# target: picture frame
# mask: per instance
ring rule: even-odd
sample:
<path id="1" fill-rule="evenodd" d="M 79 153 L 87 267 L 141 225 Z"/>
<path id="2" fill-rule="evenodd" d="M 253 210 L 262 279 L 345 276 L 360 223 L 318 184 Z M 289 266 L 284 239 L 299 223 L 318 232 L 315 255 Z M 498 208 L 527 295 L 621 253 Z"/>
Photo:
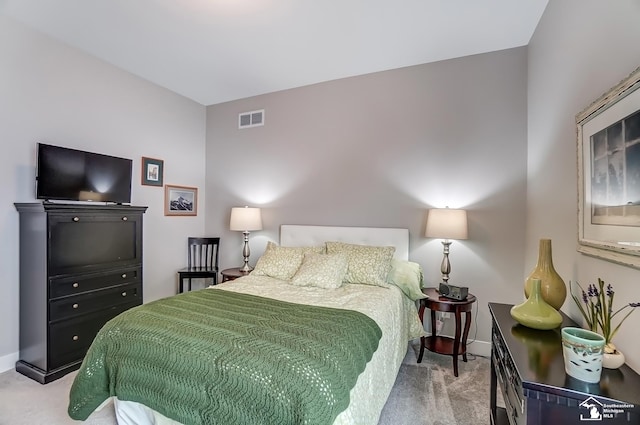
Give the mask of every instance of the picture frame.
<path id="1" fill-rule="evenodd" d="M 144 157 L 142 157 L 141 172 L 141 184 L 144 185 L 162 187 L 163 183 L 164 161 L 159 159 Z"/>
<path id="2" fill-rule="evenodd" d="M 167 184 L 165 187 L 165 203 L 164 214 L 167 216 L 197 216 L 197 205 L 198 189 L 194 187 L 171 185 Z"/>
<path id="3" fill-rule="evenodd" d="M 578 251 L 584 254 L 636 268 L 640 267 L 640 67 L 617 85 L 604 94 L 576 116 L 577 134 L 578 201 Z"/>

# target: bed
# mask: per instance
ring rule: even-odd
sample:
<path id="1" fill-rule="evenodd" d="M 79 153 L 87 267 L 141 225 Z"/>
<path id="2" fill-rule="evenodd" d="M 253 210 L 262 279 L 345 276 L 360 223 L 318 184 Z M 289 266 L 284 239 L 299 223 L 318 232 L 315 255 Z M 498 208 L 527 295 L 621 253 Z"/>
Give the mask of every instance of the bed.
<path id="1" fill-rule="evenodd" d="M 130 330 L 132 337 L 126 340 L 124 328 L 130 320 L 125 314 L 105 326 L 96 338 L 75 379 L 70 396 L 69 415 L 83 421 L 91 411 L 114 406 L 118 425 L 216 423 L 277 423 L 376 424 L 393 385 L 409 341 L 425 334 L 417 315 L 415 300 L 420 297 L 421 270 L 417 264 L 408 261 L 409 234 L 408 229 L 282 225 L 279 244 L 270 243 L 250 275 L 189 294 L 182 294 L 141 306 L 131 314 L 146 314 L 144 332 Z M 146 357 L 130 368 L 136 372 L 147 368 L 145 382 L 138 376 L 127 375 L 127 366 L 141 351 L 129 347 L 139 343 L 145 351 L 161 350 L 156 356 L 169 359 L 167 365 L 158 366 Z M 177 311 L 183 308 L 198 316 L 183 327 L 181 313 L 158 329 L 151 328 L 158 312 Z M 194 376 L 171 369 L 185 357 L 198 359 Z M 184 335 L 199 327 L 215 334 L 195 337 L 184 343 Z M 236 316 L 247 321 L 247 329 L 238 330 Z M 180 350 L 173 351 L 166 339 L 175 338 Z M 296 342 L 284 331 L 303 336 Z M 231 347 L 222 348 L 225 338 L 229 339 Z M 208 320 L 222 320 L 210 327 Z M 157 348 L 147 350 L 147 343 Z M 137 382 L 132 391 L 130 382 Z"/>

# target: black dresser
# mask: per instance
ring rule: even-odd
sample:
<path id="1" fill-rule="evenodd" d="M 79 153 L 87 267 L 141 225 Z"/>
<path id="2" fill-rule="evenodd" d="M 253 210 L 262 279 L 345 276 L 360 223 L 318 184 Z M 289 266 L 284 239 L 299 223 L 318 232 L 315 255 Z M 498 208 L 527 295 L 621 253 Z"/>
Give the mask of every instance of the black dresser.
<path id="1" fill-rule="evenodd" d="M 16 364 L 17 371 L 43 384 L 57 379 L 79 367 L 86 352 L 98 331 L 107 321 L 129 308 L 142 304 L 142 243 L 143 215 L 147 207 L 111 205 L 63 204 L 46 203 L 15 203 L 19 213 L 20 305 L 19 360 Z"/>
<path id="2" fill-rule="evenodd" d="M 512 305 L 488 303 L 492 319 L 492 350 L 490 405 L 491 425 L 514 425 L 581 424 L 596 421 L 608 424 L 640 424 L 640 376 L 626 365 L 616 370 L 603 369 L 599 383 L 591 384 L 573 378 L 565 374 L 560 328 L 578 325 L 561 312 L 564 321 L 558 329 L 544 331 L 528 328 L 516 322 L 510 315 Z M 504 407 L 498 407 L 498 387 L 501 391 Z M 592 419 L 592 414 L 599 414 L 600 419 Z"/>

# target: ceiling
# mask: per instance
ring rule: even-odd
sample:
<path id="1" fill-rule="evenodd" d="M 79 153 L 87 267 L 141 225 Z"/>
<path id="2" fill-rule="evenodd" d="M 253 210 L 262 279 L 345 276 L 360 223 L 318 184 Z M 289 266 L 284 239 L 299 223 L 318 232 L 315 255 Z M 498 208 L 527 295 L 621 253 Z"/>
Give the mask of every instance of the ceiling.
<path id="1" fill-rule="evenodd" d="M 352 76 L 527 45 L 549 0 L 172 0 L 0 0 L 0 12 L 67 44 L 152 82 L 206 105 Z"/>

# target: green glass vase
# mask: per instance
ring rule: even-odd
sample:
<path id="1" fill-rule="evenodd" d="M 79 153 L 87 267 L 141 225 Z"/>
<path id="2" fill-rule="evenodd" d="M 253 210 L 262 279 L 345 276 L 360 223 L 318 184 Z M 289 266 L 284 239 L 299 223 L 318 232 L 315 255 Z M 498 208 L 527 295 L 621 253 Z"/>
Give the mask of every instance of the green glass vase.
<path id="1" fill-rule="evenodd" d="M 557 310 L 561 308 L 565 300 L 567 293 L 565 282 L 563 280 L 555 270 L 552 259 L 552 252 L 551 239 L 540 239 L 539 244 L 539 252 L 536 266 L 526 280 L 524 289 L 525 297 L 529 297 L 533 279 L 541 279 L 541 290 L 542 296 L 547 303 Z"/>
<path id="2" fill-rule="evenodd" d="M 531 279 L 531 290 L 529 296 L 526 301 L 521 304 L 512 307 L 510 313 L 514 320 L 523 325 L 530 328 L 542 330 L 547 330 L 557 328 L 562 322 L 562 317 L 558 311 L 546 302 L 542 296 L 540 279 Z"/>

